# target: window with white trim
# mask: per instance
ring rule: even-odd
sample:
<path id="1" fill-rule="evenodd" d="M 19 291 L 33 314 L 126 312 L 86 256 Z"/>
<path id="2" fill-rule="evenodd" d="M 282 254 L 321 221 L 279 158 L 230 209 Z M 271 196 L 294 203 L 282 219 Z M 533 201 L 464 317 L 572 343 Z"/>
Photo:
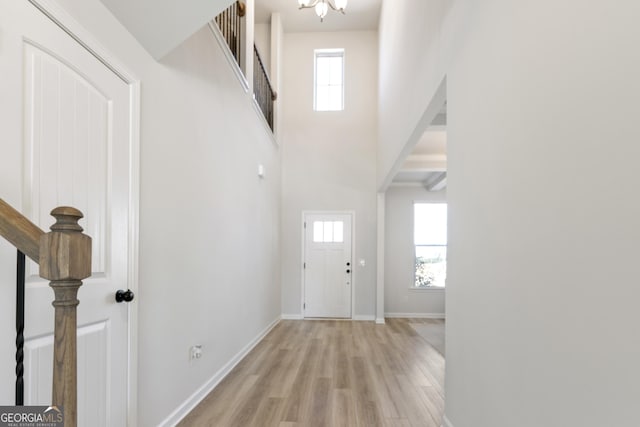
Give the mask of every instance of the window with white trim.
<path id="1" fill-rule="evenodd" d="M 420 289 L 444 288 L 446 279 L 447 239 L 447 203 L 414 203 L 414 234 L 415 256 L 415 277 L 413 288 Z"/>
<path id="2" fill-rule="evenodd" d="M 320 49 L 315 51 L 314 81 L 314 111 L 339 111 L 344 110 L 344 49 Z"/>

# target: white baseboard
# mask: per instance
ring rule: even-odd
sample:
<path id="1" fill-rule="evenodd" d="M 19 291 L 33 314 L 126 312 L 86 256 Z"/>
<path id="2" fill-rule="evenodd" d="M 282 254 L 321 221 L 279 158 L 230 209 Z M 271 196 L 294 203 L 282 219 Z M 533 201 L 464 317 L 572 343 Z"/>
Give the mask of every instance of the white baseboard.
<path id="1" fill-rule="evenodd" d="M 385 324 L 385 321 L 384 317 L 382 318 L 376 318 L 375 322 L 377 323 L 375 324 Z"/>
<path id="2" fill-rule="evenodd" d="M 441 319 L 446 319 L 446 313 L 385 313 L 385 317 L 390 318 L 420 318 Z"/>
<path id="3" fill-rule="evenodd" d="M 199 404 L 231 371 L 281 320 L 281 317 L 278 317 L 251 341 L 204 384 L 164 420 L 158 426 L 165 427 L 175 426 Z"/>
<path id="4" fill-rule="evenodd" d="M 374 321 L 375 319 L 375 315 L 354 315 L 352 318 L 352 320 L 357 321 Z"/>
<path id="5" fill-rule="evenodd" d="M 354 315 L 351 320 L 356 321 L 374 321 L 376 320 L 374 315 Z M 287 320 L 302 320 L 305 318 L 300 314 L 282 314 L 280 319 Z M 339 320 L 341 319 L 337 319 L 335 320 Z M 345 319 L 348 320 L 350 319 Z"/>
<path id="6" fill-rule="evenodd" d="M 453 427 L 453 425 L 448 419 L 446 415 L 443 418 L 442 427 Z"/>
<path id="7" fill-rule="evenodd" d="M 303 319 L 303 316 L 300 314 L 282 314 L 281 317 L 282 320 L 299 320 Z"/>

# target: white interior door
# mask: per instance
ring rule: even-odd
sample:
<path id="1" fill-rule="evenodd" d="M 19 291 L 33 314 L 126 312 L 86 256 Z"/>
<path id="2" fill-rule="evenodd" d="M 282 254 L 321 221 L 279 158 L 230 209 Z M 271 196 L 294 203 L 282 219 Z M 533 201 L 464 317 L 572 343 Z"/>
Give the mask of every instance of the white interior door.
<path id="1" fill-rule="evenodd" d="M 78 426 L 126 426 L 128 405 L 129 307 L 125 304 L 116 304 L 114 297 L 116 290 L 129 288 L 129 231 L 131 167 L 131 124 L 130 87 L 65 32 L 27 1 L 0 0 L 0 115 L 6 118 L 0 129 L 2 143 L 11 155 L 0 159 L 3 180 L 0 191 L 7 193 L 7 200 L 47 231 L 54 220 L 48 213 L 56 206 L 67 205 L 79 208 L 86 216 L 80 223 L 93 240 L 92 278 L 85 280 L 79 292 L 78 323 Z M 25 346 L 25 404 L 49 404 L 51 400 L 53 325 L 52 291 L 46 282 L 39 278 L 37 265 L 31 263 L 27 273 Z M 16 152 L 22 161 L 16 162 Z"/>
<path id="2" fill-rule="evenodd" d="M 353 267 L 351 257 L 352 245 L 352 214 L 313 214 L 309 213 L 304 215 L 304 317 L 351 318 L 351 304 Z"/>

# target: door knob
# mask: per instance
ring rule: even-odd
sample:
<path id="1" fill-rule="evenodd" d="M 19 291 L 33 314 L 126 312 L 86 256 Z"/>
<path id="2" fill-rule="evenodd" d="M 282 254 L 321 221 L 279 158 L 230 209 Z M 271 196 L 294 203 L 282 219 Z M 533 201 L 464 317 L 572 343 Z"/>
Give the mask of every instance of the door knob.
<path id="1" fill-rule="evenodd" d="M 350 266 L 350 262 L 348 262 L 347 261 L 346 266 Z"/>
<path id="2" fill-rule="evenodd" d="M 350 269 L 347 269 L 346 272 L 348 275 L 350 273 Z"/>
<path id="3" fill-rule="evenodd" d="M 131 302 L 134 298 L 135 297 L 134 293 L 130 290 L 126 290 L 126 291 L 120 289 L 120 290 L 117 291 L 115 295 L 115 299 L 117 303 L 127 302 Z"/>

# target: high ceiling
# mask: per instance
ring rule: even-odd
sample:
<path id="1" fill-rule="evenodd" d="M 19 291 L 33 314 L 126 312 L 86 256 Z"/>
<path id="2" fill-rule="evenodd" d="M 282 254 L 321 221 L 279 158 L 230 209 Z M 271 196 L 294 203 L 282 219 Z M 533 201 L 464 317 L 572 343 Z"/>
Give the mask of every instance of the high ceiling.
<path id="1" fill-rule="evenodd" d="M 322 23 L 313 9 L 298 9 L 298 0 L 255 0 L 255 23 L 270 23 L 271 13 L 279 13 L 283 27 L 285 32 L 320 32 L 343 31 L 378 30 L 379 19 L 382 0 L 348 0 L 346 15 L 330 10 Z M 393 178 L 393 185 L 421 185 L 430 188 L 433 183 L 442 180 L 447 167 L 446 144 L 446 104 L 430 128 L 423 135 L 406 159 L 402 167 Z"/>
<path id="2" fill-rule="evenodd" d="M 280 13 L 283 26 L 285 32 L 309 32 L 334 31 L 377 30 L 382 0 L 349 0 L 345 14 L 330 10 L 322 23 L 313 9 L 298 10 L 298 0 L 255 0 L 255 17 L 256 23 L 268 23 L 272 13 Z"/>

